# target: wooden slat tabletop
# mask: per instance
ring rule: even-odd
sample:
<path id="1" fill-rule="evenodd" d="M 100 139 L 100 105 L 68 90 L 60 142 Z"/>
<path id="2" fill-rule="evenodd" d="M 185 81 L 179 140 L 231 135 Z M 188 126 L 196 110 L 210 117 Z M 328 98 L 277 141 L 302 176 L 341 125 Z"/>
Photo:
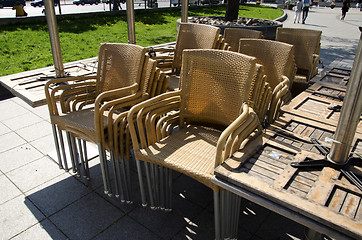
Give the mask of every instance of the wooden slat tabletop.
<path id="1" fill-rule="evenodd" d="M 228 159 L 221 165 L 215 169 L 215 174 L 216 178 L 224 180 L 227 184 L 231 184 L 256 194 L 294 212 L 302 215 L 350 237 L 358 239 L 362 239 L 362 217 L 361 204 L 362 192 L 356 187 L 343 177 L 340 171 L 329 167 L 310 169 L 298 169 L 291 166 L 290 162 L 298 162 L 306 160 L 313 160 L 324 159 L 323 155 L 318 154 L 294 147 L 293 145 L 278 141 L 269 135 L 264 134 L 248 144 L 245 148 Z"/>

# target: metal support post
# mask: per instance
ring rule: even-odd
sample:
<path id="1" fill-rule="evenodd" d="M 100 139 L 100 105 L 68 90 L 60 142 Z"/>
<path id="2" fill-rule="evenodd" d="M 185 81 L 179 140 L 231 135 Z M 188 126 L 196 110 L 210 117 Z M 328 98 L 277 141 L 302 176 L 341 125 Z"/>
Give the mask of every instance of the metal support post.
<path id="1" fill-rule="evenodd" d="M 134 5 L 134 0 L 127 0 L 126 3 L 127 18 L 128 32 L 128 42 L 131 44 L 136 44 L 135 28 Z"/>
<path id="2" fill-rule="evenodd" d="M 51 45 L 54 64 L 55 71 L 57 79 L 65 76 L 63 63 L 59 38 L 58 29 L 55 14 L 54 4 L 53 0 L 44 0 L 44 2 L 46 17 L 49 30 L 49 33 Z"/>
<path id="3" fill-rule="evenodd" d="M 188 21 L 188 0 L 182 0 L 181 13 L 181 22 L 187 23 Z"/>
<path id="4" fill-rule="evenodd" d="M 351 147 L 352 142 L 354 137 L 357 126 L 359 122 L 362 108 L 362 75 L 361 77 L 362 69 L 362 56 L 361 52 L 362 48 L 362 34 L 361 34 L 359 43 L 353 65 L 349 82 L 341 111 L 341 113 L 336 130 L 334 137 L 334 141 L 331 147 L 330 153 L 328 154 L 327 159 L 337 164 L 343 164 L 347 162 Z"/>

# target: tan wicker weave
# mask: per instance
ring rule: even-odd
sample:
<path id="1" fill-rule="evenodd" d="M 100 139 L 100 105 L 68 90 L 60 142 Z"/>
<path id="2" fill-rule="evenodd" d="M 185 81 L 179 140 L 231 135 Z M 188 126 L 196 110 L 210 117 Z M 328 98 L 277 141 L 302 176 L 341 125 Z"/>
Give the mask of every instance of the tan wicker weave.
<path id="1" fill-rule="evenodd" d="M 152 58 L 158 61 L 158 67 L 165 70 L 171 69 L 171 72 L 167 73 L 171 76 L 171 78 L 169 86 L 169 90 L 173 90 L 178 89 L 179 85 L 179 75 L 181 67 L 182 61 L 182 56 L 183 50 L 188 49 L 218 49 L 224 46 L 222 37 L 222 35 L 220 39 L 220 28 L 209 25 L 202 24 L 186 23 L 180 23 L 177 36 L 175 48 L 159 48 L 153 49 L 157 52 L 162 52 L 162 54 Z"/>
<path id="2" fill-rule="evenodd" d="M 283 105 L 287 95 L 290 95 L 290 87 L 293 82 L 295 74 L 294 52 L 294 48 L 292 45 L 271 40 L 255 39 L 240 39 L 239 44 L 239 52 L 248 55 L 256 57 L 257 63 L 263 65 L 266 77 L 266 81 L 269 83 L 272 93 L 272 98 L 269 109 L 268 118 L 268 122 L 273 122 L 278 115 L 279 107 Z"/>
<path id="3" fill-rule="evenodd" d="M 242 28 L 226 28 L 224 29 L 224 33 L 223 35 L 226 43 L 230 46 L 230 50 L 236 52 L 238 51 L 239 47 L 239 42 L 240 38 L 247 38 L 262 39 L 263 37 L 263 35 L 261 31 L 254 30 L 250 29 Z"/>
<path id="4" fill-rule="evenodd" d="M 185 50 L 183 58 L 181 73 L 181 90 L 169 92 L 148 100 L 133 107 L 129 110 L 128 118 L 134 150 L 138 166 L 141 160 L 145 162 L 146 172 L 150 196 L 149 201 L 152 207 L 170 208 L 169 200 L 170 188 L 167 184 L 171 181 L 166 169 L 171 169 L 186 174 L 214 190 L 214 197 L 218 196 L 219 188 L 211 182 L 214 168 L 235 152 L 250 135 L 254 131 L 261 128 L 256 114 L 246 105 L 250 95 L 250 83 L 254 75 L 255 67 L 255 58 L 230 51 L 212 50 Z M 149 168 L 152 174 L 157 174 L 164 177 L 156 178 L 148 177 L 150 175 Z M 141 190 L 142 198 L 145 205 L 146 201 L 145 191 Z M 218 222 L 214 225 L 218 230 Z M 143 182 L 139 182 L 142 189 Z M 219 206 L 215 206 L 217 212 Z"/>
<path id="5" fill-rule="evenodd" d="M 318 65 L 320 58 L 320 43 L 322 31 L 308 29 L 294 28 L 278 28 L 276 35 L 276 41 L 284 42 L 291 44 L 295 46 L 295 60 L 298 70 L 295 78 L 295 82 L 294 86 L 295 90 L 292 90 L 294 95 L 304 90 L 308 87 L 309 80 L 318 73 Z"/>
<path id="6" fill-rule="evenodd" d="M 131 44 L 111 43 L 103 43 L 99 49 L 97 76 L 77 77 L 51 80 L 46 85 L 45 90 L 50 113 L 51 123 L 59 129 L 67 132 L 67 136 L 74 137 L 98 144 L 105 192 L 111 195 L 110 175 L 107 168 L 108 163 L 105 153 L 105 149 L 114 151 L 113 138 L 113 122 L 116 118 L 135 104 L 140 102 L 150 97 L 151 89 L 155 88 L 153 95 L 166 90 L 163 81 L 169 80 L 164 77 L 160 80 L 160 75 L 155 76 L 156 68 L 156 62 L 146 57 L 146 48 Z M 111 159 L 115 189 L 115 194 L 119 196 L 120 177 L 117 172 L 118 159 Z M 73 168 L 79 172 L 78 160 L 73 160 L 74 163 Z M 76 146 L 69 146 L 75 151 L 71 158 L 77 158 Z M 66 82 L 70 84 L 53 87 L 53 85 Z M 68 141 L 73 142 L 71 137 Z M 61 110 L 57 109 L 60 105 Z"/>

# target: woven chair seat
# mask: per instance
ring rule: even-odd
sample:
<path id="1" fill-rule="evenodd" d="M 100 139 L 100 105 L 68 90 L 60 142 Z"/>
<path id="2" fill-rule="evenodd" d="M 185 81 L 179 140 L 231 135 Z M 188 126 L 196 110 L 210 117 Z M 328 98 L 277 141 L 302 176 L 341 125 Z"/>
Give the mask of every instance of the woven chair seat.
<path id="1" fill-rule="evenodd" d="M 94 118 L 95 120 L 95 114 L 94 109 L 85 109 L 77 111 L 73 112 L 70 112 L 66 114 L 55 115 L 52 119 L 54 123 L 58 125 L 60 129 L 71 129 L 74 137 L 82 137 L 82 139 L 92 142 L 96 139 L 95 123 Z M 105 110 L 103 118 L 103 128 L 106 129 L 108 120 L 108 112 Z"/>
<path id="2" fill-rule="evenodd" d="M 198 181 L 213 189 L 218 189 L 211 181 L 213 174 L 215 164 L 216 144 L 221 132 L 221 131 L 201 126 L 190 125 L 185 127 L 168 137 L 150 146 L 146 149 L 142 149 L 140 154 L 135 153 L 139 160 L 147 161 L 153 163 L 184 173 Z"/>

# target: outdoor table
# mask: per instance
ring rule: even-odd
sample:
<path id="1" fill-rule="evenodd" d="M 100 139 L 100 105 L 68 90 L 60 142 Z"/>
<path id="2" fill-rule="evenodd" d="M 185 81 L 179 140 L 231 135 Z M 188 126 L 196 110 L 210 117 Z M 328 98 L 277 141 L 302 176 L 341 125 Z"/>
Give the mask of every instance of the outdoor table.
<path id="1" fill-rule="evenodd" d="M 291 162 L 300 162 L 306 160 L 315 160 L 324 159 L 323 155 L 309 151 L 286 142 L 281 141 L 266 134 L 262 134 L 254 140 L 249 143 L 241 150 L 228 159 L 214 171 L 213 183 L 235 194 L 260 205 L 307 227 L 315 231 L 337 239 L 362 238 L 362 206 L 361 202 L 362 192 L 345 178 L 340 171 L 330 167 L 308 169 L 291 167 Z M 356 169 L 361 175 L 361 168 Z M 359 139 L 354 142 L 358 145 Z M 234 217 L 227 221 L 233 221 Z"/>
<path id="2" fill-rule="evenodd" d="M 343 101 L 346 91 L 345 85 L 326 83 L 319 80 L 303 92 L 293 98 L 291 102 L 281 108 L 281 113 L 287 113 L 303 117 L 309 119 L 328 124 L 332 126 L 337 126 Z M 357 127 L 356 132 L 362 133 L 362 122 L 360 121 Z"/>
<path id="3" fill-rule="evenodd" d="M 345 88 L 347 87 L 351 72 L 351 69 L 347 69 L 339 67 L 327 67 L 310 80 L 313 84 L 318 82 L 326 84 L 337 85 L 338 85 Z"/>

